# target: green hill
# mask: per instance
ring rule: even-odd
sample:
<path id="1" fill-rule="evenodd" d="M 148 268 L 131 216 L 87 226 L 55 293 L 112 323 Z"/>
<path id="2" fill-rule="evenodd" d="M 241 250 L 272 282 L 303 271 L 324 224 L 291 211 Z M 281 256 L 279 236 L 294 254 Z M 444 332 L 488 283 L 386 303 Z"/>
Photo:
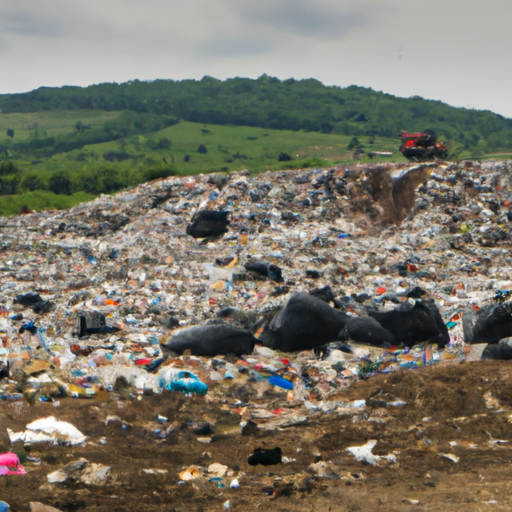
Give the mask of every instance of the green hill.
<path id="1" fill-rule="evenodd" d="M 247 168 L 251 173 L 290 168 L 318 167 L 345 162 L 354 162 L 354 149 L 359 148 L 365 151 L 393 151 L 395 159 L 405 160 L 397 150 L 397 140 L 378 137 L 361 137 L 355 142 L 351 136 L 310 132 L 202 124 L 183 121 L 157 131 L 131 135 L 117 139 L 93 144 L 81 144 L 79 148 L 52 154 L 52 147 L 7 151 L 11 158 L 0 162 L 0 212 L 4 215 L 18 213 L 23 206 L 35 209 L 68 207 L 75 202 L 86 200 L 102 193 L 110 193 L 154 179 L 171 175 L 187 175 L 204 173 L 238 171 Z M 8 114 L 8 122 L 15 126 L 15 138 L 19 137 L 25 148 L 29 147 L 31 141 L 52 137 L 59 131 L 61 142 L 76 137 L 76 111 L 49 112 L 46 119 L 43 114 Z M 104 111 L 81 111 L 79 119 L 87 119 L 91 132 L 104 125 Z M 0 116 L 0 144 L 5 134 L 2 114 Z M 125 118 L 125 113 L 112 113 L 118 117 L 113 119 Z M 375 157 L 376 161 L 386 159 Z"/>
<path id="2" fill-rule="evenodd" d="M 109 193 L 153 179 L 170 175 L 236 171 L 245 168 L 254 173 L 277 169 L 327 165 L 354 161 L 354 150 L 393 152 L 393 160 L 404 160 L 398 151 L 400 130 L 419 131 L 434 129 L 449 148 L 450 159 L 512 153 L 512 120 L 487 111 L 468 110 L 417 97 L 405 99 L 354 86 L 345 89 L 325 86 L 315 80 L 280 80 L 264 75 L 256 80 L 237 78 L 221 81 L 207 76 L 201 80 L 134 82 L 122 84 L 103 84 L 86 87 L 41 88 L 24 94 L 0 95 L 0 213 L 5 214 L 18 213 L 22 205 L 35 209 L 69 206 L 102 193 Z"/>
<path id="3" fill-rule="evenodd" d="M 512 120 L 491 112 L 455 108 L 438 101 L 425 100 L 420 97 L 404 99 L 363 87 L 351 86 L 347 88 L 328 87 L 313 79 L 297 81 L 293 79 L 283 81 L 264 75 L 257 79 L 237 78 L 220 81 L 207 76 L 200 80 L 158 80 L 151 82 L 134 81 L 122 84 L 102 84 L 86 87 L 41 88 L 25 94 L 0 95 L 0 110 L 5 113 L 19 113 L 64 110 L 78 110 L 129 111 L 156 116 L 168 116 L 187 121 L 214 124 L 310 131 L 358 136 L 395 137 L 400 130 L 421 131 L 427 128 L 434 129 L 444 139 L 449 141 L 458 153 L 474 149 L 479 155 L 488 152 L 512 150 Z"/>

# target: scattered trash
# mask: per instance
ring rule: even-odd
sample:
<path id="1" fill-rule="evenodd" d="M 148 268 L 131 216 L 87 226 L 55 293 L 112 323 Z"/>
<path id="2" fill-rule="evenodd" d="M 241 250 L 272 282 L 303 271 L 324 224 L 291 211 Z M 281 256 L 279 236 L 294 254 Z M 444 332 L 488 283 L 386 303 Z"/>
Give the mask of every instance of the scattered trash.
<path id="1" fill-rule="evenodd" d="M 460 461 L 460 457 L 459 457 L 454 454 L 448 454 L 440 453 L 439 455 L 442 457 L 452 461 L 452 462 L 457 463 Z"/>
<path id="2" fill-rule="evenodd" d="M 12 444 L 20 441 L 28 444 L 49 442 L 54 445 L 61 444 L 72 446 L 84 443 L 87 438 L 75 427 L 67 422 L 57 420 L 55 417 L 50 417 L 39 419 L 27 425 L 27 431 L 15 433 L 8 429 L 8 431 Z"/>
<path id="3" fill-rule="evenodd" d="M 272 419 L 258 425 L 260 429 L 265 430 L 278 430 L 302 424 L 306 422 L 308 418 L 305 416 L 291 414 L 280 418 Z"/>
<path id="4" fill-rule="evenodd" d="M 166 389 L 170 391 L 176 391 L 185 393 L 195 393 L 203 395 L 208 392 L 208 386 L 199 380 L 197 376 L 190 372 L 186 371 L 177 371 L 174 373 L 167 373 L 166 376 L 169 380 L 164 384 Z"/>
<path id="5" fill-rule="evenodd" d="M 62 511 L 54 507 L 37 502 L 30 502 L 30 512 L 62 512 Z"/>
<path id="6" fill-rule="evenodd" d="M 351 447 L 345 449 L 355 457 L 357 461 L 366 463 L 372 465 L 376 465 L 380 460 L 385 460 L 391 463 L 396 462 L 396 455 L 378 456 L 373 454 L 372 451 L 377 444 L 377 440 L 368 440 L 364 445 Z"/>
<path id="7" fill-rule="evenodd" d="M 208 473 L 210 473 L 220 477 L 225 476 L 229 469 L 228 466 L 223 465 L 219 463 L 213 463 L 208 466 Z"/>
<path id="8" fill-rule="evenodd" d="M 17 455 L 11 452 L 0 454 L 0 476 L 11 475 L 26 475 L 26 471 L 20 463 L 20 461 Z"/>
<path id="9" fill-rule="evenodd" d="M 105 485 L 108 475 L 110 471 L 110 467 L 100 464 L 91 464 L 86 458 L 81 458 L 66 465 L 62 468 L 47 475 L 47 479 L 50 484 L 62 484 L 69 481 L 73 481 L 82 483 L 86 485 L 93 485 L 97 486 L 101 485 Z"/>
<path id="10" fill-rule="evenodd" d="M 185 481 L 195 480 L 201 478 L 202 478 L 203 474 L 201 470 L 197 467 L 190 467 L 179 473 L 179 476 L 180 480 Z"/>
<path id="11" fill-rule="evenodd" d="M 229 370 L 208 368 L 205 360 L 197 367 L 183 367 L 183 379 L 157 381 L 156 373 L 174 366 L 173 358 L 229 356 L 263 359 L 257 340 L 271 348 L 297 354 L 333 342 L 387 344 L 393 347 L 368 361 L 363 357 L 337 356 L 344 368 L 335 375 L 321 371 L 318 380 L 308 382 L 291 367 L 261 373 L 252 362 L 246 366 L 251 382 L 260 383 L 261 379 L 298 397 L 319 390 L 325 382 L 350 381 L 404 368 L 412 368 L 466 358 L 461 329 L 468 307 L 481 312 L 477 326 L 489 323 L 509 302 L 506 283 L 487 293 L 485 280 L 477 274 L 465 275 L 466 286 L 459 288 L 462 263 L 447 262 L 442 286 L 429 279 L 436 274 L 435 247 L 445 252 L 443 234 L 435 228 L 445 217 L 437 209 L 418 210 L 408 221 L 408 228 L 379 238 L 357 228 L 349 214 L 342 219 L 330 209 L 333 198 L 326 192 L 336 190 L 336 201 L 345 206 L 359 204 L 355 190 L 368 180 L 384 181 L 389 173 L 363 168 L 353 172 L 344 169 L 293 171 L 266 175 L 267 183 L 243 174 L 226 180 L 221 191 L 209 177 L 175 177 L 60 212 L 36 213 L 0 221 L 6 242 L 1 259 L 10 270 L 13 260 L 25 261 L 23 268 L 29 277 L 38 271 L 38 289 L 28 287 L 25 274 L 5 273 L 3 288 L 5 304 L 1 327 L 7 338 L 0 352 L 0 397 L 7 400 L 47 400 L 57 405 L 63 397 L 89 398 L 114 387 L 123 377 L 136 394 L 169 390 L 209 395 L 222 382 L 240 374 Z M 450 194 L 440 186 L 454 187 L 453 171 L 444 165 L 405 167 L 393 184 L 423 178 L 426 189 L 415 194 L 428 202 L 433 194 Z M 39 223 L 46 236 L 46 249 L 71 278 L 55 279 L 53 266 L 42 268 L 29 254 L 39 255 L 38 236 L 31 229 Z M 375 320 L 416 314 L 427 315 L 414 336 L 404 336 L 393 322 L 384 319 L 385 329 Z M 109 220 L 100 234 L 88 213 L 113 211 L 129 223 L 111 240 L 112 226 Z M 34 347 L 43 347 L 46 357 L 38 356 L 31 380 L 7 382 L 13 366 L 29 368 L 34 362 Z M 191 258 L 195 237 L 207 239 L 211 243 Z M 316 208 L 323 205 L 322 227 L 308 211 L 312 201 Z M 432 345 L 419 354 L 412 345 L 428 337 Z M 320 286 L 307 294 L 308 281 L 298 276 L 313 276 Z M 164 197 L 161 208 L 150 208 L 145 198 Z M 487 208 L 486 221 L 498 222 L 500 211 Z M 480 196 L 459 191 L 475 209 Z M 230 318 L 216 317 L 221 309 L 239 312 Z M 278 203 L 286 195 L 292 202 L 285 212 Z M 482 245 L 468 241 L 476 247 L 475 258 L 483 259 Z M 93 243 L 79 238 L 84 231 L 97 237 Z M 410 233 L 427 224 L 430 228 L 411 238 Z M 323 352 L 334 360 L 338 353 L 334 347 Z M 25 309 L 37 306 L 38 314 L 32 319 Z M 336 243 L 344 243 L 342 260 L 336 252 Z M 343 280 L 346 297 L 336 297 Z M 53 375 L 52 365 L 62 370 L 57 381 Z M 292 206 L 295 196 L 302 209 L 297 213 Z M 153 234 L 161 225 L 166 229 L 154 240 Z M 235 235 L 214 241 L 228 232 L 228 225 Z M 40 375 L 39 366 L 45 364 L 48 375 Z M 499 295 L 497 306 L 485 303 Z M 494 171 L 481 167 L 475 175 Z M 372 196 L 367 200 L 376 204 L 381 200 Z M 398 250 L 406 242 L 409 253 Z M 403 351 L 401 342 L 415 350 Z M 448 339 L 442 321 L 450 327 Z M 435 179 L 427 179 L 435 168 Z M 481 187 L 480 195 L 491 191 Z M 196 212 L 187 226 L 190 212 Z M 172 257 L 165 244 L 172 246 Z M 282 280 L 287 286 L 275 287 Z"/>
<path id="12" fill-rule="evenodd" d="M 284 389 L 291 390 L 293 389 L 293 382 L 290 381 L 282 377 L 278 376 L 271 376 L 269 379 L 269 384 L 280 387 Z"/>
<path id="13" fill-rule="evenodd" d="M 146 474 L 153 475 L 160 475 L 167 474 L 168 472 L 168 470 L 162 469 L 145 469 L 141 470 Z"/>
<path id="14" fill-rule="evenodd" d="M 284 172 L 258 176 L 226 175 L 222 189 L 211 183 L 212 176 L 172 177 L 65 211 L 33 213 L 20 217 L 2 218 L 0 333 L 0 397 L 10 409 L 4 423 L 24 421 L 26 403 L 63 415 L 70 400 L 79 399 L 104 428 L 129 437 L 140 426 L 147 442 L 179 445 L 185 439 L 197 450 L 211 449 L 210 456 L 180 461 L 179 485 L 239 487 L 247 477 L 236 468 L 244 461 L 229 461 L 229 467 L 212 460 L 230 460 L 219 456 L 216 443 L 242 434 L 252 447 L 291 427 L 299 440 L 302 430 L 321 428 L 323 418 L 386 428 L 403 408 L 409 413 L 424 399 L 398 390 L 363 395 L 347 392 L 347 387 L 359 380 L 406 370 L 404 380 L 419 368 L 451 374 L 450 364 L 467 360 L 510 359 L 511 311 L 509 246 L 510 240 L 509 165 L 479 163 L 469 167 L 391 165 L 382 171 L 369 166 Z M 291 464 L 277 468 L 284 473 L 272 478 L 258 474 L 272 498 L 292 492 L 307 492 L 322 479 L 356 482 L 365 477 L 342 473 L 334 463 L 311 456 L 294 482 L 288 473 L 304 458 L 259 447 L 248 458 L 249 465 Z M 28 424 L 24 432 L 8 433 L 12 442 L 78 445 L 87 438 L 72 425 L 48 416 Z M 47 475 L 53 484 L 72 481 L 89 485 L 109 480 L 110 470 L 81 459 Z M 179 404 L 174 408 L 157 408 L 141 423 L 122 413 L 150 395 L 162 393 Z M 432 451 L 439 441 L 428 430 L 442 420 L 430 409 L 410 429 L 420 446 Z M 504 422 L 510 412 L 502 396 L 483 383 L 482 423 L 504 411 Z M 346 450 L 365 464 L 393 463 L 397 454 L 375 455 L 376 439 Z M 482 440 L 457 444 L 457 449 L 506 450 L 499 432 Z M 29 446 L 33 460 L 21 457 L 27 470 L 49 471 L 46 458 Z M 88 445 L 109 451 L 116 441 L 108 433 L 95 432 Z M 466 433 L 473 417 L 467 412 L 467 420 L 454 422 L 453 432 Z M 165 475 L 146 461 L 139 475 Z M 377 197 L 380 183 L 392 185 L 389 198 Z M 232 419 L 231 427 L 218 423 L 213 410 Z M 439 454 L 457 464 L 459 457 L 452 454 Z M 113 218 L 126 219 L 115 229 Z M 5 464 L 9 471 L 22 467 Z M 479 373 L 473 363 L 468 371 Z M 57 229 L 65 221 L 66 231 Z"/>
<path id="15" fill-rule="evenodd" d="M 280 464 L 282 460 L 282 452 L 281 448 L 277 447 L 273 449 L 268 449 L 256 448 L 253 453 L 248 459 L 248 464 L 253 466 L 258 465 L 264 465 L 264 466 Z"/>
<path id="16" fill-rule="evenodd" d="M 310 465 L 308 471 L 317 476 L 322 478 L 339 479 L 339 469 L 335 467 L 332 463 L 323 461 L 318 462 Z"/>

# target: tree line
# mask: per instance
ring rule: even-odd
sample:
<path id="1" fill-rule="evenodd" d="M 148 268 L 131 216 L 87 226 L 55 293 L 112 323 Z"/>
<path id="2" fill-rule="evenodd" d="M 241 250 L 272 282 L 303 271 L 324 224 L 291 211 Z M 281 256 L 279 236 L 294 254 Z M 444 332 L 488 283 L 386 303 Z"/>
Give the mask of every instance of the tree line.
<path id="1" fill-rule="evenodd" d="M 74 132 L 56 137 L 33 138 L 28 141 L 15 142 L 14 130 L 8 129 L 12 134 L 11 140 L 0 143 L 0 153 L 10 151 L 14 156 L 30 154 L 33 158 L 42 157 L 48 157 L 58 153 L 64 153 L 82 148 L 87 145 L 113 141 L 134 135 L 155 132 L 179 122 L 177 118 L 166 115 L 151 114 L 126 111 L 114 119 L 106 122 L 101 126 L 92 129 L 78 121 Z"/>
<path id="2" fill-rule="evenodd" d="M 64 141 L 44 140 L 29 142 L 27 149 L 43 150 L 47 153 L 65 151 L 79 147 L 83 143 L 103 142 L 123 135 L 153 131 L 157 123 L 175 122 L 179 119 L 210 124 L 239 125 L 279 129 L 302 130 L 358 136 L 396 137 L 401 130 L 416 131 L 432 129 L 459 151 L 472 150 L 475 154 L 479 152 L 508 151 L 512 148 L 512 120 L 491 112 L 452 107 L 439 101 L 426 100 L 420 97 L 400 98 L 364 87 L 352 86 L 345 88 L 326 86 L 314 79 L 300 80 L 282 80 L 262 74 L 258 79 L 234 78 L 223 81 L 207 76 L 200 80 L 158 80 L 149 82 L 136 80 L 121 84 L 113 83 L 98 84 L 84 88 L 68 86 L 57 88 L 43 87 L 27 93 L 0 95 L 0 110 L 7 113 L 64 110 L 98 109 L 109 111 L 127 111 L 126 117 L 107 123 L 102 130 L 78 129 L 74 137 Z M 137 114 L 142 125 L 135 126 Z"/>

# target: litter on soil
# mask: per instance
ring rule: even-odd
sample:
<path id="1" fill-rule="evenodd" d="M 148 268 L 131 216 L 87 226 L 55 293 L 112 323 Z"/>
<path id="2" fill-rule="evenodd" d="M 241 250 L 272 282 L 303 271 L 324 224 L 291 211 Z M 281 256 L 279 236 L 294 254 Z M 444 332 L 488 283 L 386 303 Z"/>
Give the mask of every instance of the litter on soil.
<path id="1" fill-rule="evenodd" d="M 1 219 L 0 350 L 0 495 L 14 511 L 29 510 L 36 501 L 61 510 L 126 510 L 143 501 L 145 510 L 235 510 L 248 507 L 266 510 L 327 510 L 335 504 L 360 511 L 377 505 L 390 510 L 410 510 L 418 502 L 425 510 L 478 509 L 492 501 L 495 511 L 510 507 L 507 488 L 512 375 L 506 361 L 481 361 L 486 358 L 509 358 L 506 338 L 512 335 L 506 314 L 512 282 L 510 218 L 511 162 L 466 164 L 395 165 L 289 171 L 252 176 L 247 173 L 231 174 L 221 188 L 213 175 L 160 180 L 65 211 L 42 212 Z M 312 349 L 286 352 L 263 346 L 290 319 L 278 313 L 298 291 L 318 298 L 333 317 L 332 326 L 293 316 L 291 324 L 315 326 L 302 337 Z M 433 333 L 410 344 L 385 325 L 391 343 L 382 344 L 379 312 L 428 311 L 440 312 L 442 329 L 428 312 L 426 325 Z M 355 343 L 357 319 L 367 319 L 369 344 Z M 313 342 L 317 328 L 334 332 L 331 346 Z M 445 328 L 447 344 L 437 342 Z M 211 355 L 193 355 L 199 349 Z"/>

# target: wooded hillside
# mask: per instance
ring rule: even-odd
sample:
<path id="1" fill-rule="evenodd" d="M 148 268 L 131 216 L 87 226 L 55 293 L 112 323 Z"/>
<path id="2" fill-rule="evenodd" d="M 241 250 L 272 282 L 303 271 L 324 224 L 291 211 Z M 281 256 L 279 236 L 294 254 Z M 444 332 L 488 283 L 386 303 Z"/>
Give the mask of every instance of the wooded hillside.
<path id="1" fill-rule="evenodd" d="M 512 150 L 512 120 L 491 112 L 452 107 L 439 101 L 426 100 L 420 97 L 400 98 L 354 85 L 344 89 L 326 86 L 314 79 L 281 81 L 276 78 L 263 75 L 257 79 L 237 78 L 222 81 L 207 76 L 200 80 L 158 80 L 151 82 L 133 81 L 121 84 L 102 84 L 85 87 L 40 88 L 29 93 L 0 95 L 0 110 L 6 113 L 63 110 L 85 110 L 96 109 L 108 111 L 129 110 L 140 114 L 166 116 L 157 121 L 164 124 L 172 118 L 195 122 L 227 125 L 240 125 L 280 129 L 301 130 L 359 136 L 395 137 L 400 130 L 419 131 L 432 128 L 443 138 L 456 146 L 458 153 L 469 150 L 476 156 L 491 152 Z M 125 128 L 130 133 L 144 129 L 128 123 Z"/>

